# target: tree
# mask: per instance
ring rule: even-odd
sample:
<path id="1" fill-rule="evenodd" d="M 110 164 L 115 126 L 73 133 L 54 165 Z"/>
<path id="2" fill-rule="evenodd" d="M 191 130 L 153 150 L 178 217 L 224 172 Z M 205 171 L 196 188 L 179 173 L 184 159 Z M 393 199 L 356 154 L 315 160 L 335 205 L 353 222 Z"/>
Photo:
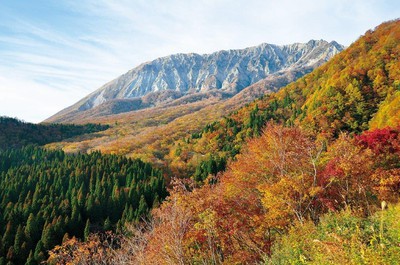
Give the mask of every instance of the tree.
<path id="1" fill-rule="evenodd" d="M 88 238 L 90 233 L 90 221 L 91 220 L 87 219 L 84 230 L 84 236 L 85 242 Z"/>
<path id="2" fill-rule="evenodd" d="M 148 212 L 148 206 L 144 196 L 143 194 L 140 198 L 139 205 L 135 215 L 136 215 L 136 219 L 138 219 L 145 216 Z"/>
<path id="3" fill-rule="evenodd" d="M 364 149 L 356 144 L 354 139 L 346 134 L 341 134 L 339 138 L 329 147 L 324 159 L 328 162 L 320 177 L 320 183 L 324 188 L 324 196 L 330 203 L 334 203 L 336 209 L 348 207 L 359 207 L 369 212 L 369 205 L 373 196 L 371 198 L 372 190 L 372 183 L 370 177 L 372 174 L 373 159 L 372 152 L 368 149 Z"/>
<path id="4" fill-rule="evenodd" d="M 35 263 L 34 258 L 32 251 L 31 252 L 30 250 L 29 255 L 25 263 L 25 265 L 36 265 L 36 261 Z"/>
<path id="5" fill-rule="evenodd" d="M 45 224 L 42 233 L 41 241 L 43 245 L 44 250 L 45 249 L 50 249 L 55 246 L 57 242 L 55 233 L 54 228 L 55 227 L 51 224 Z"/>
<path id="6" fill-rule="evenodd" d="M 106 231 L 111 230 L 112 226 L 109 218 L 107 217 L 105 221 L 104 222 L 103 229 Z"/>
<path id="7" fill-rule="evenodd" d="M 2 239 L 3 248 L 7 249 L 11 246 L 13 245 L 14 241 L 14 228 L 11 221 L 9 221 L 6 226 L 6 229 Z"/>
<path id="8" fill-rule="evenodd" d="M 39 263 L 45 260 L 45 256 L 44 251 L 43 244 L 41 240 L 39 240 L 35 248 L 34 257 L 34 258 L 37 263 Z"/>
<path id="9" fill-rule="evenodd" d="M 18 259 L 18 263 L 24 262 L 28 253 L 24 252 L 26 251 L 26 244 L 24 241 L 24 234 L 23 229 L 21 225 L 19 225 L 16 233 L 13 247 L 16 258 L 17 261 Z"/>
<path id="10" fill-rule="evenodd" d="M 33 214 L 34 213 L 30 213 L 28 219 L 27 218 L 27 223 L 25 227 L 25 236 L 29 245 L 31 245 L 35 242 L 40 238 L 40 232 L 38 228 L 38 225 Z"/>

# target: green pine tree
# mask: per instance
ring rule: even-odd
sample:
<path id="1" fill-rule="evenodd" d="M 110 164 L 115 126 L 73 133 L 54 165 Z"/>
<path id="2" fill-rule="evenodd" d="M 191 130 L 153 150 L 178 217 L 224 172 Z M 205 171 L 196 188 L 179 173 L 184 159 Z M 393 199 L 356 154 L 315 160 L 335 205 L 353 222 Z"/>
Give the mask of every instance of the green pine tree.
<path id="1" fill-rule="evenodd" d="M 84 230 L 84 240 L 86 241 L 88 239 L 90 232 L 90 221 L 91 220 L 87 219 L 86 224 Z"/>

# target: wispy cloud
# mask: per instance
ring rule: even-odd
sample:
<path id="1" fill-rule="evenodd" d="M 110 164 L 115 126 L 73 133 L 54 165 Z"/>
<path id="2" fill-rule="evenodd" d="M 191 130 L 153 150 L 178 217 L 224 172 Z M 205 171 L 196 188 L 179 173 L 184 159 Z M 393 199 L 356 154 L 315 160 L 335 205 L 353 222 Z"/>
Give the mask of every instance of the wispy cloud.
<path id="1" fill-rule="evenodd" d="M 26 120 L 38 122 L 80 99 L 103 84 L 143 62 L 173 53 L 186 52 L 207 53 L 222 49 L 241 48 L 265 42 L 280 44 L 307 41 L 312 38 L 317 39 L 335 40 L 347 46 L 367 30 L 386 20 L 396 18 L 400 12 L 400 1 L 356 0 L 327 0 L 323 1 L 305 0 L 300 1 L 294 0 L 267 1 L 263 0 L 184 0 L 138 0 L 134 1 L 122 0 L 117 1 L 99 0 L 71 1 L 57 1 L 40 0 L 38 1 L 0 1 L 0 115 L 17 116 Z"/>

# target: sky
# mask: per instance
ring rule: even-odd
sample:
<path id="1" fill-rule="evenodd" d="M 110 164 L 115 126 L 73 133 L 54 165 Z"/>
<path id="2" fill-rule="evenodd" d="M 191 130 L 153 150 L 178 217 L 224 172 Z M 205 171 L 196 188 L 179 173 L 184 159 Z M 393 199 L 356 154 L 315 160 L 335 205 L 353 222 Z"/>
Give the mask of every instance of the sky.
<path id="1" fill-rule="evenodd" d="M 398 18 L 400 14 L 400 1 L 396 0 L 129 0 L 82 0 L 78 1 L 56 0 L 0 0 L 0 116 L 16 117 L 29 122 L 40 122 L 66 107 L 71 105 L 113 79 L 144 62 L 172 54 L 193 52 L 203 54 L 220 50 L 244 48 L 264 43 L 279 44 L 289 44 L 297 42 L 306 42 L 312 39 L 334 40 L 344 45 L 348 46 L 367 31 L 385 21 Z"/>

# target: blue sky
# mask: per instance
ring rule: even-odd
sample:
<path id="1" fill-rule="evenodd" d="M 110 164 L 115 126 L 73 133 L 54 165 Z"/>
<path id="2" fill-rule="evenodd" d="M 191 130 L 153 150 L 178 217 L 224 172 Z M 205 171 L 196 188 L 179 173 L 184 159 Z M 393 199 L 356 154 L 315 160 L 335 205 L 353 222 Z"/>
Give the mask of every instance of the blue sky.
<path id="1" fill-rule="evenodd" d="M 257 45 L 264 42 L 276 44 L 287 44 L 297 42 L 306 42 L 311 39 L 334 40 L 348 46 L 367 30 L 383 22 L 400 17 L 400 1 L 396 0 L 222 0 L 85 0 L 78 1 L 48 0 L 0 0 L 0 114 L 18 118 L 32 122 L 39 122 L 80 99 L 104 84 L 143 62 L 171 54 L 188 52 L 207 53 L 223 49 L 242 48 Z"/>

